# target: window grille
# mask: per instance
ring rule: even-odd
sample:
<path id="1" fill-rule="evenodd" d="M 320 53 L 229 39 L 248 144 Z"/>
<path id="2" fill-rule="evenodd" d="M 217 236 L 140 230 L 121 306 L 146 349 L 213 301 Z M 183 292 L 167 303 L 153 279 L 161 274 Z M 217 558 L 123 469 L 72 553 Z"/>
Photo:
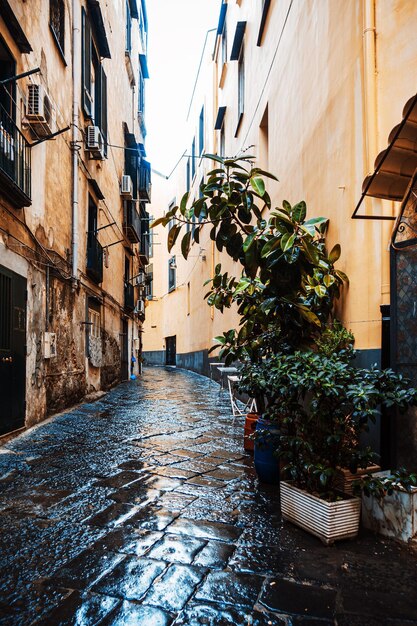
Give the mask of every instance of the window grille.
<path id="1" fill-rule="evenodd" d="M 61 50 L 64 54 L 65 42 L 65 9 L 64 0 L 50 0 L 50 26 L 55 38 L 55 39 Z"/>

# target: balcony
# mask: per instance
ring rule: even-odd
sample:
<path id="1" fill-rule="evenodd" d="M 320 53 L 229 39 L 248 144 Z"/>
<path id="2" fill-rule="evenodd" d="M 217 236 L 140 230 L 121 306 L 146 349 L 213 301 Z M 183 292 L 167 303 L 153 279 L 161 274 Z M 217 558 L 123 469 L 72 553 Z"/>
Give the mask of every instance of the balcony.
<path id="1" fill-rule="evenodd" d="M 2 194 L 6 197 L 13 206 L 20 208 L 31 205 L 31 181 L 30 146 L 23 135 L 18 128 L 15 123 L 2 106 L 0 106 L 0 185 Z"/>
<path id="2" fill-rule="evenodd" d="M 125 283 L 124 292 L 124 308 L 127 310 L 133 311 L 135 307 L 134 298 L 134 287 L 133 285 L 129 283 Z"/>
<path id="3" fill-rule="evenodd" d="M 98 284 L 102 283 L 103 279 L 103 248 L 94 235 L 90 233 L 88 236 L 87 245 L 87 264 L 86 268 L 87 274 L 94 282 Z"/>
<path id="4" fill-rule="evenodd" d="M 142 158 L 139 169 L 139 200 L 146 202 L 151 202 L 151 164 Z"/>
<path id="5" fill-rule="evenodd" d="M 137 243 L 140 241 L 141 227 L 140 217 L 136 207 L 137 207 L 137 203 L 135 201 L 127 200 L 124 203 L 124 217 L 123 230 L 124 234 L 131 243 Z"/>

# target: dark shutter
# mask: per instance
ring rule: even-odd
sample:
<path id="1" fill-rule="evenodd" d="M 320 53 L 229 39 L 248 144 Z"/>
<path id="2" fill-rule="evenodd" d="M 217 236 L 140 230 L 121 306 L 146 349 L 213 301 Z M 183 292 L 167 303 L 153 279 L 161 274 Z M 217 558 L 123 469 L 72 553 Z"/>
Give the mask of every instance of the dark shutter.
<path id="1" fill-rule="evenodd" d="M 82 10 L 82 102 L 84 111 L 90 118 L 92 114 L 91 78 L 91 56 L 92 52 L 91 48 L 92 44 L 91 33 L 91 27 L 84 7 Z"/>
<path id="2" fill-rule="evenodd" d="M 105 149 L 105 155 L 107 156 L 108 129 L 107 122 L 107 77 L 101 65 L 100 69 L 101 77 L 101 121 L 100 119 L 101 127 L 101 131 L 103 136 Z"/>
<path id="3" fill-rule="evenodd" d="M 132 143 L 125 148 L 125 173 L 131 177 L 133 185 L 133 198 L 138 198 L 138 155 L 137 150 L 133 149 Z"/>

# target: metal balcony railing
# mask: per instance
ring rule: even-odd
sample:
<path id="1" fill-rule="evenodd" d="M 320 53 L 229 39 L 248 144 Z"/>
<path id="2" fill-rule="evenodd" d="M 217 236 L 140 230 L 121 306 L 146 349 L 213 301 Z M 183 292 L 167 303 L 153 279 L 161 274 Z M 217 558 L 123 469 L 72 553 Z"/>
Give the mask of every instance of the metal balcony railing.
<path id="1" fill-rule="evenodd" d="M 124 292 L 124 305 L 125 309 L 129 310 L 133 310 L 135 308 L 134 295 L 134 287 L 133 285 L 129 283 L 125 283 Z"/>
<path id="2" fill-rule="evenodd" d="M 1 189 L 11 203 L 17 207 L 29 206 L 31 203 L 31 158 L 30 146 L 12 118 L 8 114 L 4 108 L 0 105 L 0 175 Z"/>
<path id="3" fill-rule="evenodd" d="M 142 158 L 139 169 L 139 199 L 145 202 L 151 202 L 151 164 Z"/>
<path id="4" fill-rule="evenodd" d="M 141 229 L 141 225 L 140 216 L 137 209 L 137 202 L 130 200 L 124 200 L 124 222 L 123 227 L 124 233 L 128 240 L 132 243 L 138 243 L 140 240 Z"/>
<path id="5" fill-rule="evenodd" d="M 87 267 L 86 265 L 87 274 L 92 280 L 98 284 L 102 283 L 103 279 L 103 248 L 94 235 L 90 233 L 87 240 Z"/>

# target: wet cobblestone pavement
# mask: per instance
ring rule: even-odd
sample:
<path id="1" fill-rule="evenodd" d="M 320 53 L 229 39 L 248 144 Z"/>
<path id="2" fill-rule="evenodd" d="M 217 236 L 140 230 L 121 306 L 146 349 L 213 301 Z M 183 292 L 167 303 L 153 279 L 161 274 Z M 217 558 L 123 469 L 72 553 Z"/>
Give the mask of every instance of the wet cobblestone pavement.
<path id="1" fill-rule="evenodd" d="M 121 626 L 264 626 L 268 625 L 307 626 L 364 626 L 417 624 L 417 555 L 411 549 L 364 533 L 358 539 L 327 548 L 311 536 L 281 520 L 277 488 L 258 485 L 250 456 L 243 454 L 243 422 L 232 420 L 226 394 L 220 395 L 218 385 L 193 373 L 155 368 L 146 370 L 142 380 L 123 384 L 97 402 L 84 405 L 59 416 L 0 448 L 0 624 L 10 626 L 36 625 Z"/>

